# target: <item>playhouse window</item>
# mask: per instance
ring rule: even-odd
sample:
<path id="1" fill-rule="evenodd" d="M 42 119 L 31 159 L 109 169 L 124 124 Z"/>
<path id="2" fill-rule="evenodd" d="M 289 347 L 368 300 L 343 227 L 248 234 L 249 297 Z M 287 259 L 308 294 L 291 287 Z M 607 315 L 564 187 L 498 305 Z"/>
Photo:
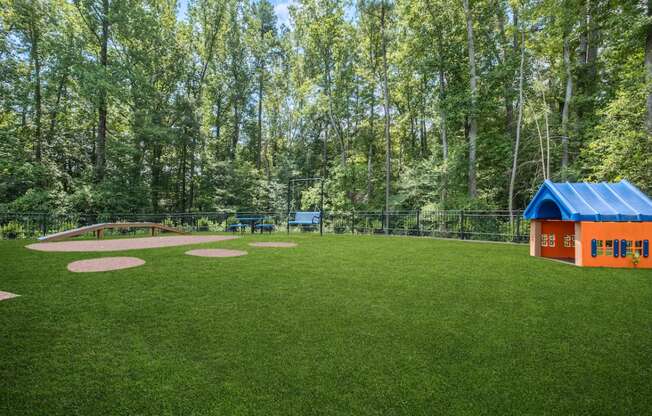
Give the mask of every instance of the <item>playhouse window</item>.
<path id="1" fill-rule="evenodd" d="M 548 239 L 548 243 L 549 247 L 555 247 L 556 245 L 556 238 L 555 234 L 550 233 Z"/>
<path id="2" fill-rule="evenodd" d="M 575 240 L 574 235 L 564 235 L 564 243 L 563 243 L 565 248 L 575 247 Z"/>
<path id="3" fill-rule="evenodd" d="M 605 253 L 603 253 L 607 256 L 612 256 L 613 254 L 613 240 L 606 240 L 606 244 Z"/>
<path id="4" fill-rule="evenodd" d="M 632 240 L 628 240 L 626 241 L 627 253 L 627 257 L 632 257 L 633 255 L 632 246 L 633 248 L 633 242 Z"/>
<path id="5" fill-rule="evenodd" d="M 605 254 L 604 243 L 604 241 L 602 240 L 597 240 L 597 255 L 600 256 Z"/>
<path id="6" fill-rule="evenodd" d="M 548 247 L 548 235 L 546 234 L 542 234 L 541 237 L 541 247 Z"/>
<path id="7" fill-rule="evenodd" d="M 636 242 L 635 240 L 634 251 L 636 254 L 637 252 L 639 256 L 642 256 L 643 252 L 643 241 L 641 240 L 637 240 Z"/>

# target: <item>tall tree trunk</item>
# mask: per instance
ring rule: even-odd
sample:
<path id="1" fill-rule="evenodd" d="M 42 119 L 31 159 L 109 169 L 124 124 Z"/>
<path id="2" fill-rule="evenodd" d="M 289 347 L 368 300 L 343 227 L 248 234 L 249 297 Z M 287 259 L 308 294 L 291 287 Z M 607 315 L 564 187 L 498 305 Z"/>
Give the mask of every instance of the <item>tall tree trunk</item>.
<path id="1" fill-rule="evenodd" d="M 160 187 L 160 180 L 162 171 L 161 162 L 161 158 L 163 150 L 160 144 L 157 143 L 153 145 L 152 153 L 151 172 L 151 205 L 152 209 L 155 213 L 159 211 Z"/>
<path id="2" fill-rule="evenodd" d="M 412 105 L 412 100 L 411 89 L 409 85 L 405 88 L 407 113 L 409 120 L 409 129 L 410 129 L 409 133 L 410 151 L 413 151 L 416 145 L 416 122 L 414 114 L 414 109 Z"/>
<path id="3" fill-rule="evenodd" d="M 444 103 L 446 91 L 445 90 L 445 76 L 443 68 L 440 65 L 439 74 L 439 95 L 440 103 L 439 107 L 440 119 L 440 137 L 442 148 L 442 157 L 445 164 L 448 159 L 448 150 L 447 129 L 446 120 L 447 116 L 445 107 Z"/>
<path id="4" fill-rule="evenodd" d="M 474 45 L 474 38 L 472 16 L 469 4 L 469 0 L 462 0 L 466 19 L 467 36 L 470 78 L 471 108 L 469 116 L 469 130 L 468 134 L 469 146 L 468 185 L 468 193 L 470 198 L 475 198 L 477 194 L 476 161 L 476 148 L 477 132 L 478 128 L 477 123 L 477 84 L 475 58 Z"/>
<path id="5" fill-rule="evenodd" d="M 66 93 L 66 84 L 68 76 L 68 69 L 67 65 L 64 69 L 64 72 L 60 79 L 59 84 L 57 89 L 57 93 L 55 101 L 55 105 L 50 113 L 50 123 L 48 132 L 47 137 L 47 142 L 51 144 L 54 140 L 55 131 L 57 118 L 59 111 L 62 96 Z"/>
<path id="6" fill-rule="evenodd" d="M 323 143 L 322 144 L 322 180 L 325 180 L 328 174 L 328 153 L 327 148 L 328 144 L 329 134 L 330 123 L 326 123 L 325 126 Z"/>
<path id="7" fill-rule="evenodd" d="M 375 94 L 372 89 L 372 93 L 370 107 L 370 134 L 368 146 L 367 161 L 367 190 L 366 199 L 368 205 L 371 200 L 372 196 L 373 164 L 373 147 L 375 132 Z"/>
<path id="8" fill-rule="evenodd" d="M 40 162 L 42 158 L 42 129 L 41 125 L 42 113 L 41 75 L 41 65 L 39 45 L 40 36 L 39 29 L 34 26 L 38 23 L 32 20 L 31 25 L 32 44 L 31 53 L 34 66 L 34 86 L 35 108 L 35 142 L 34 146 L 35 158 L 37 162 Z"/>
<path id="9" fill-rule="evenodd" d="M 549 108 L 547 102 L 545 95 L 545 88 L 542 88 L 542 99 L 544 107 L 544 117 L 546 132 L 546 158 L 545 175 L 545 179 L 550 179 L 550 131 L 548 115 Z"/>
<path id="10" fill-rule="evenodd" d="M 652 20 L 647 26 L 646 32 L 645 57 L 645 61 L 647 85 L 647 118 L 646 122 L 648 134 L 652 136 Z M 647 5 L 647 14 L 648 18 L 652 18 L 652 0 L 648 0 Z"/>
<path id="11" fill-rule="evenodd" d="M 508 207 L 510 215 L 510 223 L 513 227 L 514 218 L 513 211 L 513 205 L 515 182 L 517 173 L 518 161 L 518 157 L 520 145 L 521 126 L 523 113 L 523 90 L 524 72 L 525 50 L 525 32 L 522 30 L 521 37 L 521 56 L 519 74 L 519 85 L 518 112 L 516 130 L 516 135 L 513 154 L 513 161 L 510 179 Z"/>
<path id="12" fill-rule="evenodd" d="M 191 147 L 189 157 L 190 157 L 189 178 L 189 194 L 187 199 L 186 208 L 188 210 L 192 210 L 194 206 L 195 192 L 195 175 L 194 175 L 196 168 L 196 153 L 197 145 L 194 137 L 196 137 L 194 133 L 199 134 L 198 130 L 197 132 L 193 131 L 193 138 L 191 142 Z"/>
<path id="13" fill-rule="evenodd" d="M 511 136 L 513 128 L 513 105 L 511 95 L 511 80 L 508 75 L 505 79 L 503 96 L 505 109 L 505 132 Z M 500 49 L 501 53 L 500 60 L 503 65 L 507 65 L 508 61 L 507 48 L 507 39 L 505 29 L 505 13 L 500 1 L 498 1 L 495 6 L 497 10 L 497 18 L 498 22 L 501 48 Z M 518 15 L 517 11 L 514 9 L 512 14 L 514 27 L 517 27 Z"/>
<path id="14" fill-rule="evenodd" d="M 420 152 L 422 158 L 426 158 L 429 154 L 428 141 L 426 123 L 426 105 L 427 107 L 426 99 L 427 83 L 426 76 L 424 73 L 422 80 L 421 102 L 420 105 Z"/>
<path id="15" fill-rule="evenodd" d="M 439 77 L 439 92 L 440 102 L 439 106 L 440 118 L 440 137 L 442 148 L 442 157 L 444 168 L 442 178 L 441 201 L 442 207 L 445 207 L 447 197 L 448 183 L 448 151 L 447 128 L 447 116 L 444 102 L 446 93 L 445 76 L 443 68 L 443 62 L 440 62 Z"/>
<path id="16" fill-rule="evenodd" d="M 233 133 L 231 146 L 229 154 L 231 160 L 235 160 L 236 155 L 237 145 L 239 141 L 240 129 L 240 116 L 238 103 L 236 102 L 234 105 L 233 123 L 234 123 L 233 129 Z"/>
<path id="17" fill-rule="evenodd" d="M 221 145 L 221 135 L 222 113 L 222 96 L 219 92 L 216 97 L 216 112 L 214 120 L 215 136 L 215 144 L 216 142 L 215 151 L 215 156 L 216 160 L 221 160 L 221 155 L 230 154 L 230 149 L 225 149 L 228 151 L 224 153 L 220 153 Z"/>
<path id="18" fill-rule="evenodd" d="M 562 159 L 561 163 L 562 179 L 566 179 L 569 158 L 568 153 L 569 142 L 568 131 L 570 104 L 572 98 L 573 88 L 573 84 L 571 68 L 570 46 L 569 44 L 568 33 L 566 33 L 563 42 L 563 57 L 566 79 L 566 83 L 564 103 L 562 111 L 562 135 L 561 139 L 562 143 Z"/>
<path id="19" fill-rule="evenodd" d="M 437 31 L 438 34 L 437 41 L 439 73 L 439 104 L 440 126 L 440 137 L 442 148 L 442 155 L 444 163 L 446 163 L 448 156 L 447 125 L 447 116 L 445 106 L 446 85 L 444 49 L 443 28 L 438 26 Z M 428 1 L 428 9 L 434 22 L 438 21 L 438 17 L 435 11 L 435 9 Z M 446 185 L 444 182 L 444 192 L 445 194 Z"/>
<path id="20" fill-rule="evenodd" d="M 538 118 L 538 115 L 534 112 L 536 111 L 532 111 L 539 140 L 539 144 L 541 157 L 542 173 L 544 180 L 548 179 L 546 175 L 546 161 L 545 156 L 543 139 L 541 130 Z"/>
<path id="21" fill-rule="evenodd" d="M 332 93 L 331 89 L 332 85 L 331 70 L 331 60 L 330 55 L 325 57 L 325 65 L 326 69 L 324 73 L 324 80 L 328 103 L 328 109 L 329 123 L 331 127 L 335 132 L 340 142 L 340 154 L 342 166 L 346 166 L 347 162 L 346 145 L 344 136 L 339 123 L 335 118 L 332 99 Z"/>
<path id="22" fill-rule="evenodd" d="M 367 158 L 367 186 L 366 201 L 368 205 L 371 201 L 373 189 L 372 187 L 373 173 L 373 145 L 375 137 L 375 82 L 371 89 L 370 116 L 370 131 Z M 372 79 L 375 80 L 376 72 L 376 62 L 374 52 L 373 41 L 370 39 L 369 59 L 372 67 L 373 75 Z"/>
<path id="23" fill-rule="evenodd" d="M 106 164 L 106 143 L 107 121 L 107 91 L 101 82 L 98 93 L 98 126 L 95 150 L 95 180 L 99 182 L 104 179 Z M 101 25 L 100 48 L 100 63 L 103 77 L 107 77 L 108 53 L 109 23 L 109 0 L 102 0 L 102 14 Z"/>
<path id="24" fill-rule="evenodd" d="M 384 116 L 385 120 L 384 127 L 384 131 L 386 146 L 386 162 L 385 211 L 385 233 L 388 234 L 389 224 L 389 213 L 391 188 L 391 148 L 390 125 L 390 113 L 389 115 L 390 99 L 388 81 L 387 45 L 386 32 L 386 5 L 384 0 L 381 6 L 381 16 L 380 20 L 381 26 L 381 43 L 382 51 L 383 73 L 383 94 Z"/>
<path id="25" fill-rule="evenodd" d="M 263 84 L 263 80 L 262 67 L 261 72 L 259 76 L 258 95 L 258 103 L 257 126 L 257 135 L 256 152 L 256 156 L 255 160 L 257 169 L 261 168 L 262 137 L 262 124 Z"/>
<path id="26" fill-rule="evenodd" d="M 185 212 L 186 208 L 186 188 L 187 162 L 188 146 L 186 142 L 186 138 L 184 136 L 182 145 L 180 161 L 178 183 L 179 188 L 178 199 L 178 206 L 180 212 Z M 186 131 L 181 134 L 186 134 Z"/>

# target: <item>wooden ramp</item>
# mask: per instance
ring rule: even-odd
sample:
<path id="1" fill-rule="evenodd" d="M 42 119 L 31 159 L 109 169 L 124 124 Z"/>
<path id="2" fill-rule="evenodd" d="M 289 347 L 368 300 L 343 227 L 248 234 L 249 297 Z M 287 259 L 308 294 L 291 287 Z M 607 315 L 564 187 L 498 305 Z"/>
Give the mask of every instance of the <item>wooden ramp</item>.
<path id="1" fill-rule="evenodd" d="M 104 230 L 111 229 L 150 228 L 152 236 L 161 231 L 166 231 L 181 234 L 188 234 L 180 229 L 157 223 L 147 222 L 125 222 L 123 223 L 101 223 L 77 228 L 56 233 L 41 237 L 37 239 L 43 242 L 64 240 L 63 239 L 79 236 L 92 232 L 95 234 L 98 239 L 103 238 Z"/>

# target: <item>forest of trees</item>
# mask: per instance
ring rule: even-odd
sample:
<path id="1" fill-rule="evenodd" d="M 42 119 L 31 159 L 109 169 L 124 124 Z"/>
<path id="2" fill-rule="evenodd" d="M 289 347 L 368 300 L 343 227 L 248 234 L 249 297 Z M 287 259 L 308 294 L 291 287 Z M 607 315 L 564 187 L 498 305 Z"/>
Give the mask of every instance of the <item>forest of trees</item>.
<path id="1" fill-rule="evenodd" d="M 464 208 L 489 209 L 523 208 L 544 179 L 606 181 L 627 179 L 649 193 L 652 187 L 652 0 L 357 0 L 302 0 L 291 2 L 289 22 L 279 23 L 273 4 L 266 0 L 191 0 L 182 13 L 177 0 L 3 0 L 0 4 L 0 209 L 19 211 L 86 212 L 184 212 L 228 209 L 271 210 L 284 208 L 288 177 L 324 175 L 327 210 L 438 209 Z"/>

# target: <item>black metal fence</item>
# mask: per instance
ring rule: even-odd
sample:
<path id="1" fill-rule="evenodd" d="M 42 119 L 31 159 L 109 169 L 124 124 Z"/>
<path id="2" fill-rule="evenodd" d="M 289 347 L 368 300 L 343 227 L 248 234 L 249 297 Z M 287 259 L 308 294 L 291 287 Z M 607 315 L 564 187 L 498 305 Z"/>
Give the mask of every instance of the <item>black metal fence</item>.
<path id="1" fill-rule="evenodd" d="M 379 211 L 367 212 L 332 212 L 324 214 L 324 232 L 340 234 L 362 234 L 401 235 L 491 241 L 527 242 L 529 238 L 529 222 L 522 219 L 522 211 L 514 211 L 512 216 L 508 211 L 478 211 L 462 210 L 428 211 L 414 210 L 412 211 L 394 211 L 387 213 Z M 226 232 L 230 223 L 237 222 L 235 212 L 213 212 L 142 214 L 63 214 L 0 212 L 0 230 L 18 229 L 17 233 L 2 232 L 4 239 L 15 234 L 19 238 L 33 238 L 51 233 L 103 222 L 129 222 L 144 221 L 162 223 L 191 231 Z M 275 232 L 286 232 L 288 215 L 284 212 L 238 212 L 238 216 L 263 217 L 265 222 L 275 224 Z M 299 227 L 291 227 L 290 232 L 306 231 Z M 294 213 L 290 213 L 290 218 L 294 218 Z"/>

